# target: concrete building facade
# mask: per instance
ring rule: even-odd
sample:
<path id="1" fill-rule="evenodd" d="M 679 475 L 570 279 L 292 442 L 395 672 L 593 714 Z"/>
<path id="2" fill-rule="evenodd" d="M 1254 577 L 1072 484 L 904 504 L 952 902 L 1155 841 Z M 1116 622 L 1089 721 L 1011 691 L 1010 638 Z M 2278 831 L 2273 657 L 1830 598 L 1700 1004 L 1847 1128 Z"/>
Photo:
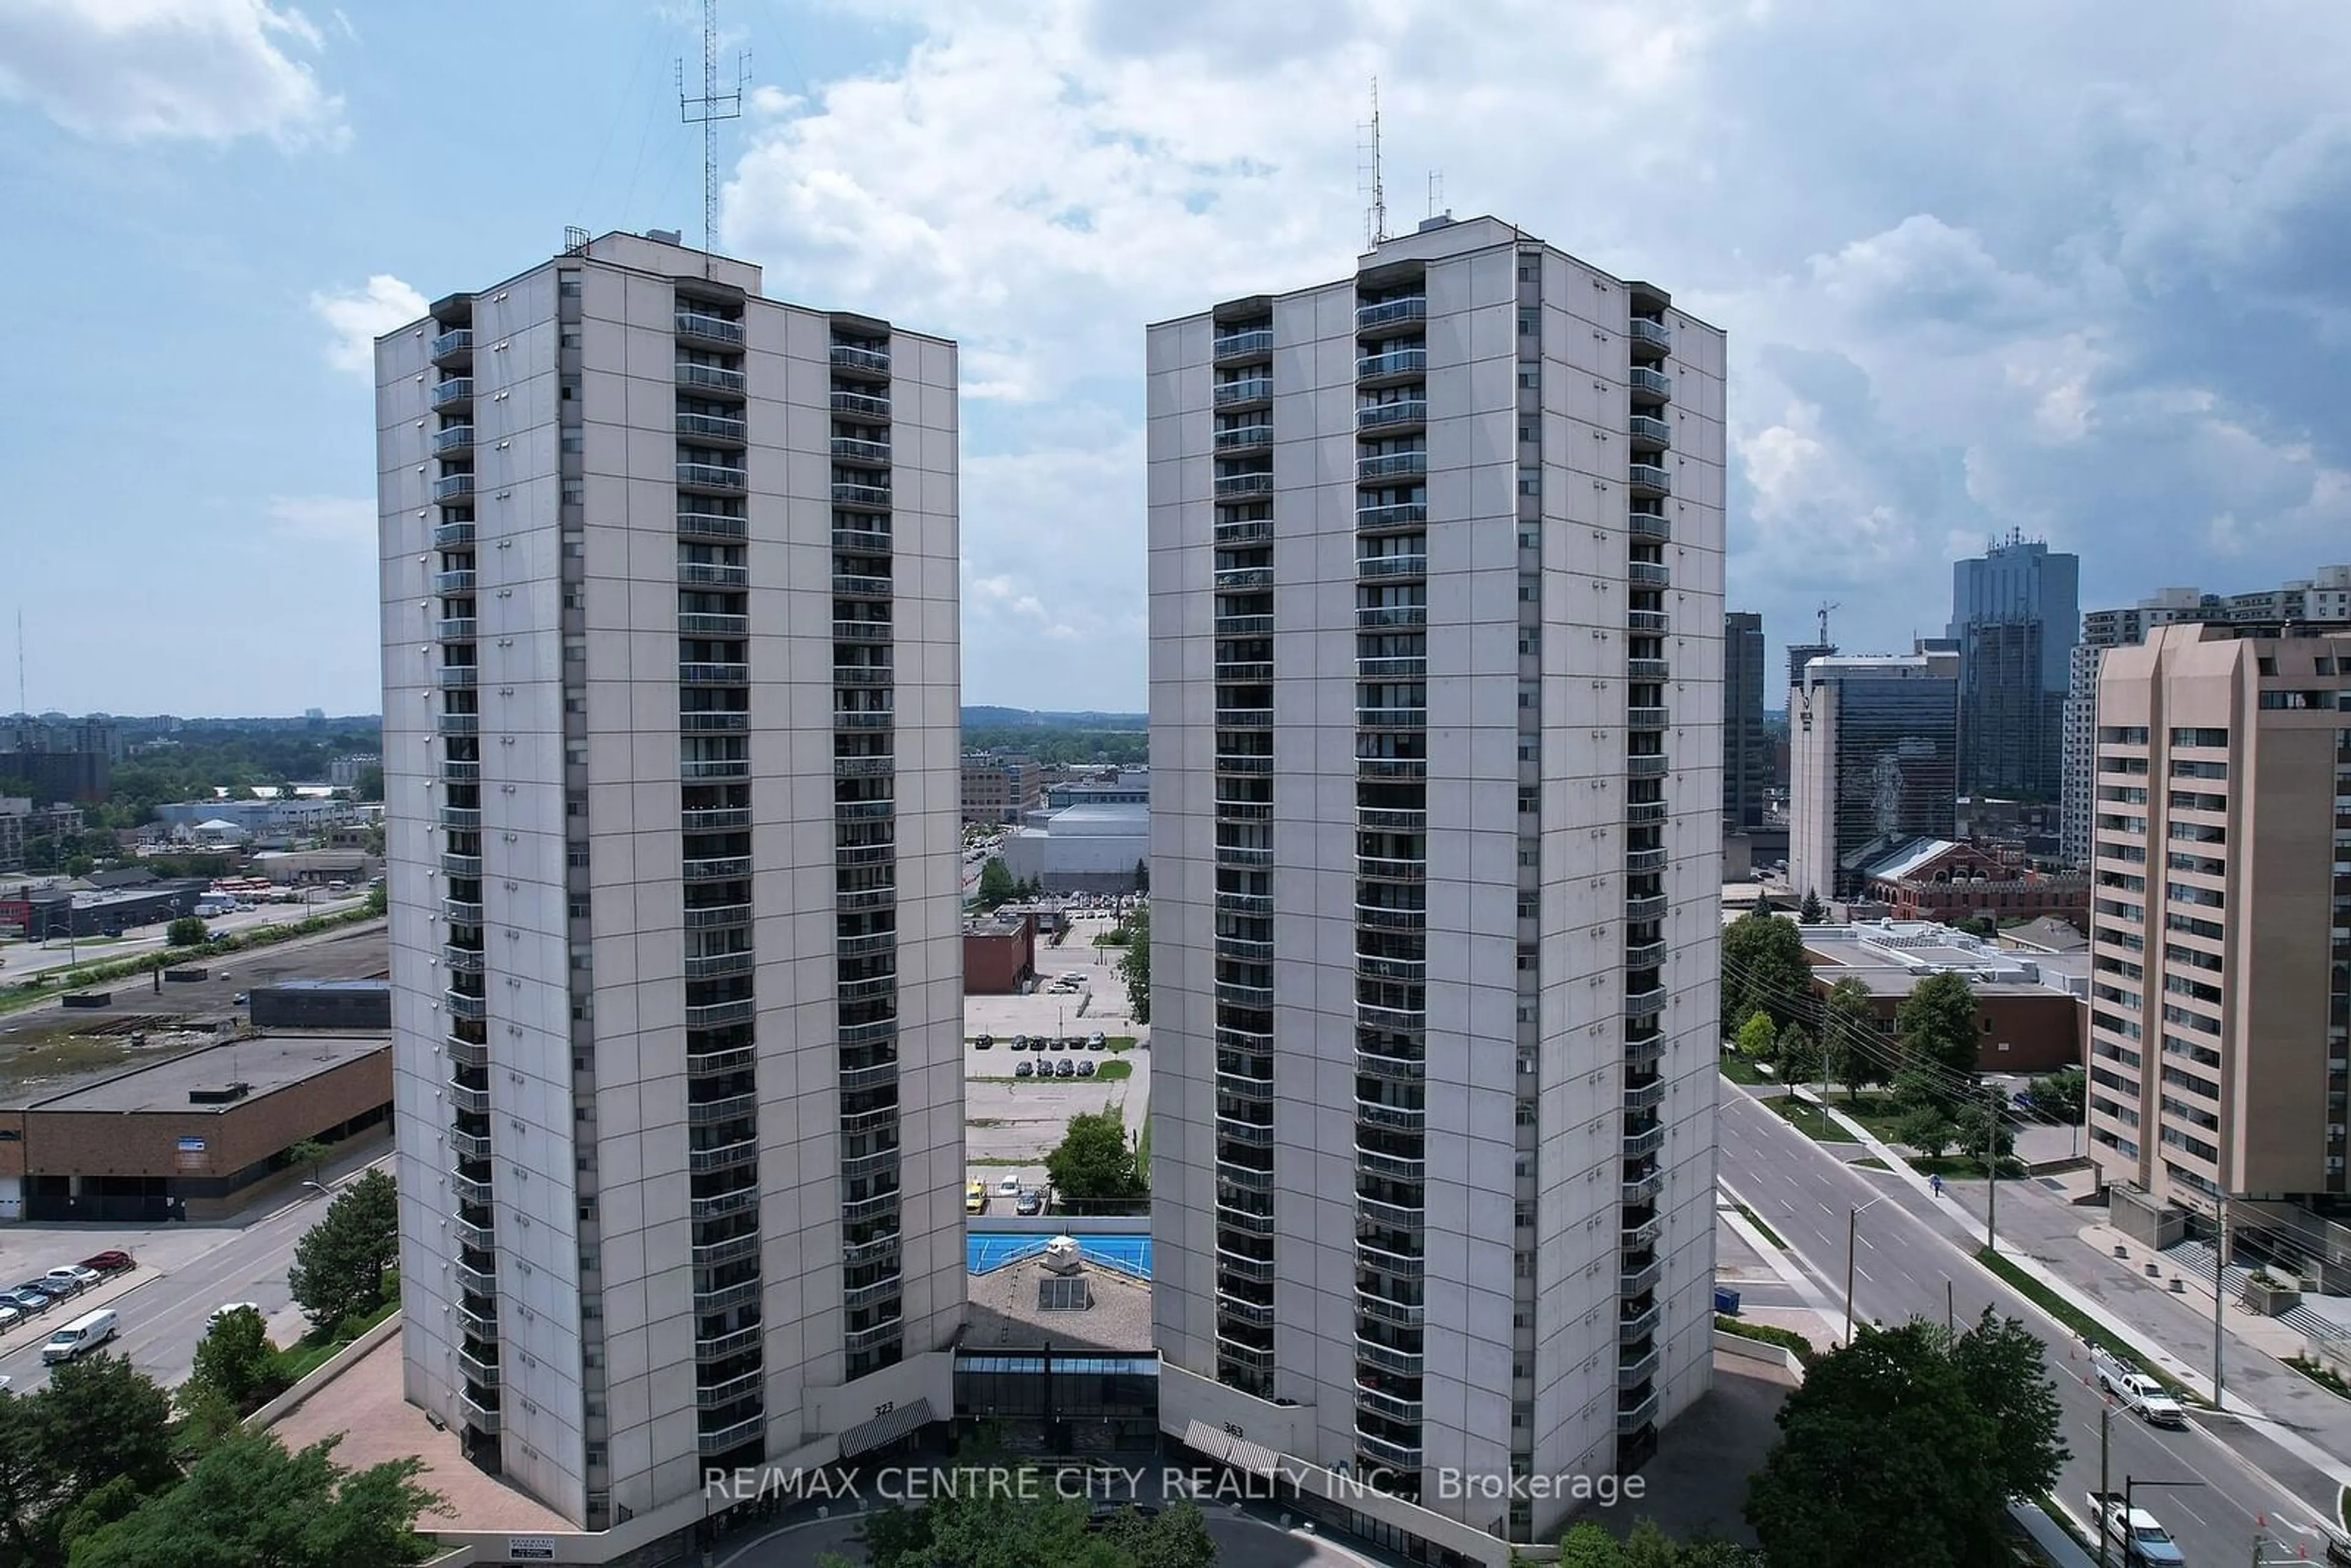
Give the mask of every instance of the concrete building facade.
<path id="1" fill-rule="evenodd" d="M 2064 706 L 2079 626 L 2079 558 L 2013 534 L 1989 547 L 1983 556 L 1954 562 L 1952 612 L 1948 633 L 1959 651 L 1960 792 L 2055 800 L 2061 790 Z"/>
<path id="2" fill-rule="evenodd" d="M 1244 1465 L 1278 1453 L 1353 1527 L 1447 1562 L 1494 1563 L 1557 1530 L 1563 1500 L 1447 1497 L 1433 1472 L 1548 1477 L 1637 1470 L 1664 1425 L 1708 1386 L 1721 794 L 1723 337 L 1651 285 L 1611 277 L 1503 222 L 1437 220 L 1363 256 L 1355 275 L 1291 293 L 1237 299 L 1148 329 L 1155 947 L 1154 1241 L 1163 1428 L 1190 1448 Z"/>
<path id="3" fill-rule="evenodd" d="M 2103 656 L 2098 692 L 2088 1147 L 2101 1176 L 2158 1207 L 2210 1213 L 2219 1197 L 2327 1201 L 2346 1193 L 2346 1124 L 2351 1123 L 2351 634 L 2265 637 L 2223 624 L 2167 626 Z"/>
<path id="4" fill-rule="evenodd" d="M 1123 894 L 1137 891 L 1137 868 L 1145 864 L 1151 850 L 1149 806 L 1136 803 L 1102 804 L 1084 803 L 1065 807 L 1006 834 L 1000 852 L 1008 872 L 1019 883 L 1034 883 L 1042 892 Z"/>
<path id="5" fill-rule="evenodd" d="M 949 341 L 763 298 L 759 269 L 649 235 L 592 239 L 481 292 L 452 295 L 377 343 L 387 841 L 408 1397 L 466 1435 L 475 1457 L 587 1531 L 662 1513 L 699 1515 L 705 1469 L 849 1454 L 946 1412 L 962 1296 L 956 348 Z"/>
<path id="6" fill-rule="evenodd" d="M 1734 612 L 1725 614 L 1722 734 L 1724 827 L 1729 832 L 1762 827 L 1773 775 L 1773 757 L 1764 722 L 1768 656 L 1761 614 Z"/>
<path id="7" fill-rule="evenodd" d="M 1955 836 L 1959 716 L 1959 658 L 1939 650 L 1904 655 L 1819 656 L 1805 664 L 1805 683 L 1791 692 L 1790 883 L 1796 893 L 1843 900 L 1860 893 L 1867 868 L 1911 841 Z"/>

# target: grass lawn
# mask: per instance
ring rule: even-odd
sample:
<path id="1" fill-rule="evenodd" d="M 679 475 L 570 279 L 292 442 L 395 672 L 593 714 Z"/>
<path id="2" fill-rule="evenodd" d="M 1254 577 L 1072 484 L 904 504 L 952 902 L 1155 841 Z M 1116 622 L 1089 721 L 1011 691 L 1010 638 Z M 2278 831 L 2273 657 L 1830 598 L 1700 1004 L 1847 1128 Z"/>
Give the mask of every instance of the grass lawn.
<path id="1" fill-rule="evenodd" d="M 2135 1348 L 2071 1305 L 2004 1257 L 1988 1248 L 1976 1250 L 1977 1260 L 2020 1294 L 2027 1298 L 2073 1333 L 2158 1381 L 2181 1403 L 2204 1404 L 2183 1385 L 2142 1356 Z"/>
<path id="2" fill-rule="evenodd" d="M 2339 1396 L 2351 1397 L 2351 1385 L 2347 1385 L 2342 1376 L 2314 1358 L 2306 1355 L 2297 1355 L 2287 1359 L 2286 1364 L 2313 1382 Z"/>
<path id="3" fill-rule="evenodd" d="M 1135 1048 L 1139 1037 L 1128 1035 L 1105 1035 L 1105 1046 L 1108 1051 L 1114 1053 L 1128 1051 Z"/>
<path id="4" fill-rule="evenodd" d="M 1776 1249 L 1786 1251 L 1786 1244 L 1764 1220 L 1744 1203 L 1737 1203 L 1736 1207 L 1740 1214 L 1769 1242 Z"/>
<path id="5" fill-rule="evenodd" d="M 1102 1061 L 1095 1075 L 1095 1081 L 1118 1081 L 1131 1078 L 1134 1071 L 1134 1064 L 1125 1061 Z"/>
<path id="6" fill-rule="evenodd" d="M 1797 1130 L 1816 1141 L 1851 1143 L 1850 1136 L 1813 1105 L 1781 1095 L 1765 1102 L 1778 1114 Z"/>
<path id="7" fill-rule="evenodd" d="M 374 1328 L 400 1309 L 396 1291 L 393 1296 L 359 1322 L 356 1331 L 350 1334 L 315 1332 L 277 1352 L 277 1373 L 288 1387 L 322 1365 L 370 1329 Z"/>
<path id="8" fill-rule="evenodd" d="M 1889 1171 L 1893 1168 L 1879 1157 L 1868 1156 L 1849 1162 L 1850 1168 Z"/>
<path id="9" fill-rule="evenodd" d="M 1757 1063 L 1736 1053 L 1725 1052 L 1720 1054 L 1719 1060 L 1721 1075 L 1735 1083 L 1744 1086 L 1776 1085 L 1780 1081 L 1763 1073 Z"/>

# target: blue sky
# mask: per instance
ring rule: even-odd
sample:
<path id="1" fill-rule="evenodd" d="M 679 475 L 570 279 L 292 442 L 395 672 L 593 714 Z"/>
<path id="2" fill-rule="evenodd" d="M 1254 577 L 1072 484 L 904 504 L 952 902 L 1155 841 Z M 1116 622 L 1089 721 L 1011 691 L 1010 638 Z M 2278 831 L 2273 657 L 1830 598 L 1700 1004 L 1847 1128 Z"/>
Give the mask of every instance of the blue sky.
<path id="1" fill-rule="evenodd" d="M 770 291 L 814 305 L 862 308 L 965 342 L 966 700 L 1037 707 L 1144 706 L 1141 323 L 1246 292 L 1287 288 L 1344 272 L 1364 236 L 1356 131 L 1379 78 L 1394 222 L 1423 216 L 1432 170 L 1457 213 L 1493 212 L 1614 272 L 1654 279 L 1731 333 L 1731 605 L 1762 611 L 1773 646 L 1804 634 L 1823 597 L 1847 649 L 1896 648 L 1946 619 L 1950 559 L 2013 527 L 2082 553 L 2085 605 L 2126 601 L 2166 585 L 2259 588 L 2350 557 L 2351 119 L 2338 102 L 2351 7 L 2243 0 L 2219 14 L 2188 0 L 1899 6 L 1869 0 L 1462 0 L 1451 4 L 1091 0 L 726 0 L 728 47 L 750 50 L 749 112 L 723 130 L 721 247 L 767 266 Z M 195 713 L 375 709 L 372 427 L 363 344 L 431 296 L 516 272 L 559 247 L 565 226 L 699 229 L 700 140 L 679 122 L 673 62 L 698 57 L 699 6 L 602 0 L 290 5 L 256 0 L 6 0 L 0 4 L 0 209 L 10 215 L 10 330 L 0 612 L 25 611 L 33 707 Z"/>

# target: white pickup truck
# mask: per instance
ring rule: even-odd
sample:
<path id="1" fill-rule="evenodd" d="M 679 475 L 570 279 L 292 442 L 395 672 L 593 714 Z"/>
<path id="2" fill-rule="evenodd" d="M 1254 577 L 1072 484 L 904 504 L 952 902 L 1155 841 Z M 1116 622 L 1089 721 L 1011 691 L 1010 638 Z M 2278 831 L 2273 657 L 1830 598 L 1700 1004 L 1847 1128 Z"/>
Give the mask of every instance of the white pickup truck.
<path id="1" fill-rule="evenodd" d="M 2096 1515 L 2107 1538 L 2121 1550 L 2123 1568 L 2185 1568 L 2185 1557 L 2169 1533 L 2143 1508 L 2126 1506 L 2124 1493 L 2091 1491 L 2087 1496 L 2093 1513 Z"/>
<path id="2" fill-rule="evenodd" d="M 2183 1428 L 2187 1423 L 2184 1409 L 2158 1381 L 2126 1364 L 2103 1350 L 2093 1353 L 2093 1369 L 2100 1389 L 2114 1396 L 2126 1407 L 2152 1425 Z"/>

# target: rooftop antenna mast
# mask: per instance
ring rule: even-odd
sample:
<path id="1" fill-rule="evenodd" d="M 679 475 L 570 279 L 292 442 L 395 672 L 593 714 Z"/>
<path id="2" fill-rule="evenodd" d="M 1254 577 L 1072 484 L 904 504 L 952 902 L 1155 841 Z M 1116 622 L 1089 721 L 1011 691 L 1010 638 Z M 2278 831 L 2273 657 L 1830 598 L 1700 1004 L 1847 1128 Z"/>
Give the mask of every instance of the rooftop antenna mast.
<path id="1" fill-rule="evenodd" d="M 1371 82 L 1371 116 L 1367 125 L 1359 127 L 1359 180 L 1368 193 L 1369 203 L 1366 224 L 1366 249 L 1374 248 L 1388 238 L 1380 140 L 1381 123 L 1376 78 Z"/>
<path id="2" fill-rule="evenodd" d="M 704 142 L 704 249 L 707 253 L 716 251 L 715 230 L 718 199 L 717 124 L 741 117 L 743 91 L 748 81 L 748 54 L 737 53 L 737 80 L 732 90 L 722 94 L 719 89 L 717 0 L 703 0 L 702 48 L 702 94 L 697 98 L 686 97 L 683 58 L 676 65 L 683 123 L 701 125 Z"/>
<path id="3" fill-rule="evenodd" d="M 1435 218 L 1447 214 L 1444 205 L 1444 177 L 1442 170 L 1431 170 L 1428 176 L 1427 218 Z"/>
<path id="4" fill-rule="evenodd" d="M 29 716 L 26 683 L 26 664 L 23 612 L 20 605 L 16 617 L 18 674 L 19 677 L 19 716 Z"/>
<path id="5" fill-rule="evenodd" d="M 1829 646 L 1829 617 L 1832 612 L 1841 608 L 1840 602 L 1823 601 L 1816 612 L 1818 625 L 1818 645 Z"/>

